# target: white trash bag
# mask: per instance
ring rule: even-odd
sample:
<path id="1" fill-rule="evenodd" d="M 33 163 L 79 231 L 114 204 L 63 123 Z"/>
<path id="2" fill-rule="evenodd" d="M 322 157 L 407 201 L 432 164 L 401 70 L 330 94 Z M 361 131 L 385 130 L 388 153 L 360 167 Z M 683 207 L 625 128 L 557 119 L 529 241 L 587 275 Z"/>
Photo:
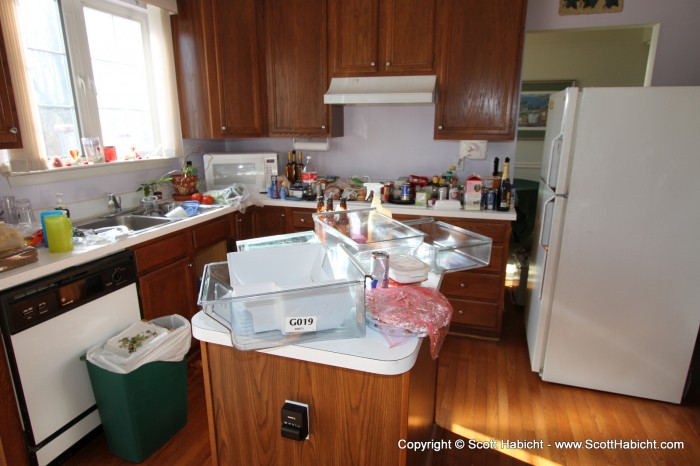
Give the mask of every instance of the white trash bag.
<path id="1" fill-rule="evenodd" d="M 96 366 L 114 373 L 126 374 L 147 363 L 156 361 L 175 362 L 181 361 L 189 350 L 191 343 L 191 329 L 190 322 L 182 316 L 176 314 L 147 321 L 143 320 L 136 322 L 123 331 L 103 343 L 93 347 L 87 352 L 86 359 Z"/>

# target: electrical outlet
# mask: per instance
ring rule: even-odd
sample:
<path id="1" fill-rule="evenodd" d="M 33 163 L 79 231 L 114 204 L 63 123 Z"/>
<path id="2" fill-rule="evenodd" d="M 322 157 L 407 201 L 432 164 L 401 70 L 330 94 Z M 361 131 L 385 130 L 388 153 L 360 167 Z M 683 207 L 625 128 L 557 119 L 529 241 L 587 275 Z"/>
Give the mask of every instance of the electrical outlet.
<path id="1" fill-rule="evenodd" d="M 469 159 L 486 159 L 487 141 L 460 141 L 459 148 L 459 153 L 460 157 L 466 157 Z"/>

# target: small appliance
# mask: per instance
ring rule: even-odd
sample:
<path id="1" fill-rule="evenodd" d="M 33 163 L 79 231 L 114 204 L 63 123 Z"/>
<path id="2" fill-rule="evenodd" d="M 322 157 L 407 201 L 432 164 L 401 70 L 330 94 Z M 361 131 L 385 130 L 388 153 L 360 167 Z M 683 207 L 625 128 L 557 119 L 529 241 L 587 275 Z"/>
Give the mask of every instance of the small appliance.
<path id="1" fill-rule="evenodd" d="M 251 152 L 247 153 L 212 153 L 204 154 L 203 158 L 207 191 L 227 188 L 234 183 L 242 184 L 254 187 L 256 192 L 266 193 L 271 183 L 271 177 L 278 174 L 278 157 L 276 153 L 258 152 Z"/>

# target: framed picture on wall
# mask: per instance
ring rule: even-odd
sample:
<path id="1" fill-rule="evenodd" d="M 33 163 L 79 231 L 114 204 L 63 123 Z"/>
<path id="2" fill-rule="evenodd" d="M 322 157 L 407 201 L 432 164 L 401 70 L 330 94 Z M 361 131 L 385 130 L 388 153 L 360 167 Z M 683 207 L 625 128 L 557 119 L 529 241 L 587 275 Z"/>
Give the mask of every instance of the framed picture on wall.
<path id="1" fill-rule="evenodd" d="M 543 140 L 547 121 L 547 114 L 550 94 L 576 85 L 575 80 L 562 80 L 560 81 L 535 81 L 523 82 L 521 92 L 518 122 L 518 132 L 517 136 L 519 140 Z"/>

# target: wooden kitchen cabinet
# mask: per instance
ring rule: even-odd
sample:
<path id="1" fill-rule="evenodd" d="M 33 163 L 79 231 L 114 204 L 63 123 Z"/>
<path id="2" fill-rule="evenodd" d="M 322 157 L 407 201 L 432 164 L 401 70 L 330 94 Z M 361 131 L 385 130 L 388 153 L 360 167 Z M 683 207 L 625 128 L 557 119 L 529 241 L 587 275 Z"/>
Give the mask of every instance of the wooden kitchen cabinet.
<path id="1" fill-rule="evenodd" d="M 244 212 L 237 211 L 229 216 L 230 226 L 230 240 L 229 251 L 236 251 L 235 242 L 239 240 L 244 240 L 253 238 L 255 235 L 254 229 L 253 212 L 260 208 L 250 207 Z"/>
<path id="2" fill-rule="evenodd" d="M 22 142 L 18 119 L 16 106 L 6 51 L 2 30 L 2 26 L 0 23 L 0 149 L 14 149 L 22 147 Z"/>
<path id="3" fill-rule="evenodd" d="M 192 317 L 196 308 L 196 294 L 192 269 L 191 250 L 191 234 L 189 230 L 185 230 L 141 244 L 133 248 L 137 267 L 139 291 L 143 318 L 148 320 L 172 314 L 179 314 L 188 319 Z"/>
<path id="4" fill-rule="evenodd" d="M 379 75 L 434 74 L 436 61 L 435 36 L 437 0 L 329 0 L 330 46 L 330 67 L 332 76 L 366 76 Z"/>
<path id="5" fill-rule="evenodd" d="M 269 136 L 286 137 L 308 136 L 313 137 L 331 137 L 342 136 L 343 124 L 343 107 L 324 104 L 323 97 L 329 85 L 327 61 L 327 35 L 326 2 L 319 0 L 265 0 L 265 17 L 269 128 Z"/>
<path id="6" fill-rule="evenodd" d="M 266 114 L 265 110 L 264 59 L 262 48 L 262 33 L 260 29 L 262 10 L 259 1 L 253 0 L 178 0 L 178 15 L 171 16 L 183 138 L 260 137 L 265 135 Z"/>
<path id="7" fill-rule="evenodd" d="M 311 137 L 330 137 L 343 136 L 342 107 L 324 105 L 323 96 L 328 86 L 326 1 L 238 0 L 178 0 L 178 14 L 171 17 L 182 130 L 184 138 Z"/>
<path id="8" fill-rule="evenodd" d="M 261 209 L 256 209 L 253 213 L 253 231 L 255 237 L 260 237 L 284 234 L 289 232 L 287 225 L 287 207 L 267 206 Z"/>
<path id="9" fill-rule="evenodd" d="M 434 139 L 473 140 L 513 140 L 516 131 L 521 62 L 526 11 L 526 0 L 442 0 L 442 7 L 439 13 L 440 53 L 434 135 Z"/>

